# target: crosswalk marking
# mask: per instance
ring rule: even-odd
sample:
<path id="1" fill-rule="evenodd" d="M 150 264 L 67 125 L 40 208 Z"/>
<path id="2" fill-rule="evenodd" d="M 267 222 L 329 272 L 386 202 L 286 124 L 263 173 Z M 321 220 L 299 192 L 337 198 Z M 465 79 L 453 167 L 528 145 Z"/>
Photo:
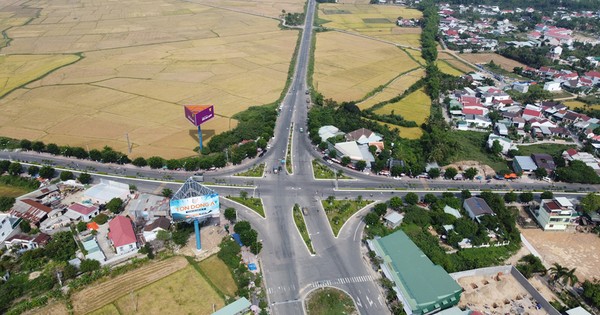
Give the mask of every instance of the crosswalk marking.
<path id="1" fill-rule="evenodd" d="M 370 275 L 362 275 L 364 276 L 359 276 L 340 278 L 332 280 L 330 280 L 316 281 L 308 285 L 309 289 L 322 287 L 334 285 L 339 284 L 344 284 L 357 283 L 374 281 L 375 279 Z"/>
<path id="2" fill-rule="evenodd" d="M 313 282 L 308 285 L 308 289 L 312 289 L 317 288 L 342 284 L 346 284 L 366 282 L 375 281 L 376 279 L 370 275 L 363 275 L 361 276 L 357 276 L 340 278 L 331 280 L 325 280 L 317 281 Z M 296 287 L 293 285 L 291 286 L 280 286 L 275 288 L 271 287 L 266 290 L 267 294 L 272 294 L 278 291 L 282 291 L 284 292 L 291 291 L 295 291 Z"/>

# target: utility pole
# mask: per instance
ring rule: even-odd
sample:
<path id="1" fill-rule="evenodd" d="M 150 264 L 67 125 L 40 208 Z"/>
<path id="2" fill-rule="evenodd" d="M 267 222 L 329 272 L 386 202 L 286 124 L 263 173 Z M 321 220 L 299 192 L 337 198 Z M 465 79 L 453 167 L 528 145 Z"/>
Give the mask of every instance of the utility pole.
<path id="1" fill-rule="evenodd" d="M 128 133 L 125 134 L 126 137 L 128 149 L 129 154 L 131 154 L 132 148 L 130 143 L 130 139 L 129 138 Z"/>

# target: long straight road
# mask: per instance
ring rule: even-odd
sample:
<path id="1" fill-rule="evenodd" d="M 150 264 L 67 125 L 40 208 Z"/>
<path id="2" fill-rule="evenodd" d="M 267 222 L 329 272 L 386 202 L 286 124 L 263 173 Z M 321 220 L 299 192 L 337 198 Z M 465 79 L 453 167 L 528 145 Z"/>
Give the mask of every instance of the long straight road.
<path id="1" fill-rule="evenodd" d="M 305 25 L 298 49 L 297 61 L 289 90 L 281 106 L 281 113 L 275 128 L 275 138 L 267 154 L 254 162 L 267 164 L 267 170 L 280 166 L 281 160 L 285 159 L 290 131 L 293 125 L 291 148 L 293 171 L 290 175 L 284 170 L 281 174 L 267 173 L 264 178 L 248 179 L 229 177 L 234 173 L 246 169 L 247 165 L 232 167 L 219 171 L 205 173 L 205 180 L 213 182 L 247 185 L 251 187 L 214 187 L 221 195 L 236 194 L 241 190 L 250 190 L 262 198 L 267 218 L 261 218 L 250 210 L 240 210 L 240 217 L 249 220 L 258 231 L 264 245 L 260 255 L 272 314 L 291 315 L 305 313 L 303 303 L 308 293 L 321 287 L 330 286 L 342 289 L 351 296 L 361 314 L 389 314 L 375 274 L 361 253 L 361 244 L 363 224 L 361 219 L 364 213 L 358 213 L 345 224 L 338 237 L 334 236 L 320 202 L 329 196 L 340 198 L 354 198 L 361 193 L 365 199 L 384 201 L 395 195 L 402 195 L 411 190 L 418 190 L 421 195 L 433 188 L 443 190 L 450 188 L 476 190 L 486 188 L 509 189 L 534 189 L 539 190 L 551 188 L 551 184 L 540 182 L 532 183 L 516 182 L 430 181 L 414 179 L 400 181 L 349 171 L 357 180 L 339 182 L 340 189 L 336 190 L 333 181 L 314 180 L 311 161 L 319 156 L 310 143 L 306 134 L 299 132 L 300 127 L 306 130 L 307 108 L 307 76 L 314 15 L 316 5 L 314 0 L 308 0 Z M 0 158 L 58 165 L 82 170 L 127 176 L 183 180 L 191 173 L 154 170 L 129 166 L 106 165 L 95 162 L 28 152 L 0 152 Z M 311 255 L 300 236 L 294 223 L 292 211 L 294 203 L 309 209 L 305 219 L 316 255 Z M 155 186 L 176 188 L 177 183 L 159 183 L 122 177 L 123 182 L 133 183 L 145 189 L 156 189 Z M 598 185 L 575 185 L 559 183 L 562 189 L 577 191 L 598 191 Z M 231 205 L 231 201 L 223 200 L 225 206 Z M 363 190 L 358 192 L 349 189 Z"/>

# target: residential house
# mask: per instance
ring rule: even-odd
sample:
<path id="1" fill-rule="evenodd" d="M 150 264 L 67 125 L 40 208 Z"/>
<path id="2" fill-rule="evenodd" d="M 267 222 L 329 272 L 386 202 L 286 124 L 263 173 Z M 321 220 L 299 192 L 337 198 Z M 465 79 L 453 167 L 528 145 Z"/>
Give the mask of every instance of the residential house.
<path id="1" fill-rule="evenodd" d="M 362 144 L 367 144 L 371 142 L 377 142 L 382 140 L 382 137 L 370 130 L 363 128 L 359 129 L 346 134 L 345 137 L 346 141 L 355 141 L 359 144 L 364 145 Z"/>
<path id="2" fill-rule="evenodd" d="M 4 241 L 11 236 L 18 226 L 21 219 L 17 218 L 5 213 L 0 213 L 0 244 L 4 244 Z"/>
<path id="3" fill-rule="evenodd" d="M 502 148 L 501 153 L 506 154 L 504 155 L 508 154 L 508 151 L 514 148 L 513 141 L 505 137 L 497 135 L 492 133 L 488 137 L 487 143 L 487 147 L 491 149 L 495 141 L 499 141 L 498 142 Z"/>
<path id="4" fill-rule="evenodd" d="M 529 88 L 529 86 L 530 84 L 526 82 L 517 82 L 512 85 L 512 89 L 518 92 L 523 93 L 527 93 Z"/>
<path id="5" fill-rule="evenodd" d="M 543 90 L 551 92 L 559 92 L 562 90 L 561 87 L 561 82 L 555 81 L 548 81 L 547 83 L 546 81 L 543 87 Z"/>
<path id="6" fill-rule="evenodd" d="M 333 138 L 339 135 L 344 135 L 344 133 L 339 131 L 340 130 L 336 127 L 331 125 L 325 125 L 327 126 L 323 126 L 319 129 L 318 133 L 322 141 L 326 141 L 331 138 Z"/>
<path id="7" fill-rule="evenodd" d="M 556 169 L 556 165 L 553 159 L 549 154 L 537 153 L 536 154 L 532 154 L 531 157 L 535 163 L 538 169 L 539 168 L 545 168 L 548 174 L 552 174 Z"/>
<path id="8" fill-rule="evenodd" d="M 541 201 L 539 208 L 533 211 L 533 214 L 536 220 L 543 230 L 566 230 L 570 224 L 574 224 L 579 216 L 570 200 L 565 197 L 559 197 L 552 199 L 545 199 Z"/>
<path id="9" fill-rule="evenodd" d="M 515 156 L 512 163 L 513 169 L 516 173 L 530 173 L 536 170 L 537 170 L 537 166 L 532 158 L 528 156 Z"/>
<path id="10" fill-rule="evenodd" d="M 150 242 L 156 239 L 156 237 L 159 231 L 168 231 L 170 226 L 170 220 L 165 217 L 159 217 L 152 222 L 146 225 L 143 230 L 143 236 L 146 242 Z"/>
<path id="11" fill-rule="evenodd" d="M 79 203 L 72 203 L 67 209 L 65 216 L 73 220 L 78 220 L 87 222 L 99 214 L 99 207 L 95 205 L 86 205 Z"/>
<path id="12" fill-rule="evenodd" d="M 404 217 L 403 215 L 395 211 L 392 211 L 392 212 L 384 217 L 387 226 L 392 229 L 397 227 L 401 224 Z"/>
<path id="13" fill-rule="evenodd" d="M 337 152 L 339 157 L 347 156 L 351 159 L 352 163 L 355 163 L 362 160 L 367 162 L 367 167 L 370 167 L 371 163 L 375 161 L 374 157 L 369 151 L 367 145 L 358 145 L 356 141 L 350 141 L 344 142 L 336 143 L 334 147 Z"/>
<path id="14" fill-rule="evenodd" d="M 532 105 L 526 105 L 526 106 L 522 114 L 522 118 L 526 121 L 529 121 L 536 118 L 540 118 L 544 117 L 542 113 L 542 109 L 539 107 Z"/>
<path id="15" fill-rule="evenodd" d="M 495 128 L 498 134 L 502 136 L 508 136 L 508 129 L 506 125 L 499 123 L 495 125 Z"/>
<path id="16" fill-rule="evenodd" d="M 492 121 L 488 118 L 484 116 L 478 115 L 468 114 L 470 115 L 465 115 L 464 121 L 468 123 L 471 127 L 472 126 L 479 128 L 484 128 L 482 129 L 488 128 L 492 125 Z"/>
<path id="17" fill-rule="evenodd" d="M 598 173 L 600 170 L 599 160 L 591 154 L 586 152 L 579 152 L 574 149 L 570 149 L 562 152 L 562 157 L 567 161 L 573 161 L 577 160 L 582 162 L 594 169 Z"/>
<path id="18" fill-rule="evenodd" d="M 118 255 L 137 250 L 137 240 L 133 228 L 131 220 L 129 218 L 122 216 L 117 216 L 109 222 L 109 231 L 108 236 Z"/>
<path id="19" fill-rule="evenodd" d="M 462 217 L 459 210 L 457 209 L 455 209 L 447 205 L 446 205 L 443 210 L 444 212 L 453 216 L 458 219 Z"/>
<path id="20" fill-rule="evenodd" d="M 464 208 L 468 214 L 470 218 L 480 223 L 480 218 L 485 215 L 496 215 L 489 206 L 484 199 L 477 197 L 472 197 L 464 200 L 463 205 Z"/>
<path id="21" fill-rule="evenodd" d="M 109 180 L 101 179 L 101 183 L 94 186 L 88 189 L 84 193 L 84 203 L 104 204 L 108 203 L 111 199 L 115 198 L 119 198 L 125 201 L 128 197 L 130 192 L 129 185 L 122 183 Z"/>
<path id="22" fill-rule="evenodd" d="M 52 210 L 51 208 L 39 202 L 32 199 L 24 198 L 26 199 L 18 199 L 13 206 L 10 213 L 12 215 L 28 221 L 32 225 L 38 226 L 40 222 L 44 220 Z"/>
<path id="23" fill-rule="evenodd" d="M 13 248 L 19 251 L 25 251 L 33 249 L 40 247 L 44 247 L 50 240 L 50 236 L 44 233 L 39 233 L 38 235 L 32 236 L 34 235 L 17 234 L 6 239 L 4 243 L 7 248 Z"/>

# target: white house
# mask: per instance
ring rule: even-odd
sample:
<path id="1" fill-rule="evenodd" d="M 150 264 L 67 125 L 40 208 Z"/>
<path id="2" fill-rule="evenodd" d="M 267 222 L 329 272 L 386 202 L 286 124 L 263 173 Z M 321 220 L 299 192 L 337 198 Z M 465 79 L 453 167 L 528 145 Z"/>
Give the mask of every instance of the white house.
<path id="1" fill-rule="evenodd" d="M 553 81 L 549 81 L 544 84 L 543 90 L 553 92 L 557 92 L 561 91 L 561 82 Z"/>
<path id="2" fill-rule="evenodd" d="M 534 216 L 536 220 L 542 228 L 544 230 L 566 230 L 569 225 L 575 223 L 578 216 L 573 204 L 566 197 L 559 197 L 552 199 L 542 200 L 539 208 L 534 211 Z"/>
<path id="3" fill-rule="evenodd" d="M 118 255 L 137 250 L 137 240 L 133 228 L 131 220 L 129 218 L 122 216 L 117 216 L 109 222 L 109 231 L 108 236 Z"/>
<path id="4" fill-rule="evenodd" d="M 506 154 L 504 155 L 508 154 L 508 151 L 514 148 L 513 142 L 509 139 L 492 133 L 492 134 L 489 135 L 487 142 L 487 147 L 491 149 L 495 141 L 499 141 L 498 142 L 502 148 L 501 153 Z"/>
<path id="5" fill-rule="evenodd" d="M 89 221 L 93 218 L 99 214 L 99 207 L 95 205 L 85 205 L 78 203 L 72 203 L 67 209 L 65 216 L 73 220 Z"/>
<path id="6" fill-rule="evenodd" d="M 0 213 L 0 244 L 4 244 L 4 242 L 13 232 L 17 227 L 19 223 L 20 219 L 4 213 Z"/>
<path id="7" fill-rule="evenodd" d="M 146 225 L 143 230 L 143 235 L 146 242 L 150 242 L 156 239 L 156 237 L 159 231 L 168 231 L 170 226 L 170 220 L 164 217 L 159 217 L 151 223 Z"/>
<path id="8" fill-rule="evenodd" d="M 492 125 L 492 121 L 488 118 L 483 116 L 478 115 L 474 115 L 468 114 L 470 115 L 465 115 L 464 121 L 466 122 L 470 125 L 472 125 L 478 128 L 487 128 L 491 126 Z"/>
<path id="9" fill-rule="evenodd" d="M 130 193 L 129 189 L 129 185 L 109 180 L 105 180 L 101 179 L 101 183 L 92 187 L 85 191 L 83 197 L 84 201 L 86 201 L 97 204 L 104 204 L 108 202 L 114 198 L 119 198 L 123 200 L 127 199 Z"/>

